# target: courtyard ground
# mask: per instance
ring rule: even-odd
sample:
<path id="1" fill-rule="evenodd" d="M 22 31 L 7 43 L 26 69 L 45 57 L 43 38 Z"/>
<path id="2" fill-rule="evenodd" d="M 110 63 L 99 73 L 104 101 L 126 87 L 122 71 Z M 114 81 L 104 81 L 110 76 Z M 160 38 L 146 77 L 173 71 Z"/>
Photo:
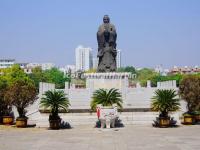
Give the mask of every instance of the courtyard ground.
<path id="1" fill-rule="evenodd" d="M 181 126 L 177 128 L 154 128 L 150 126 L 145 125 L 141 126 L 137 125 L 127 125 L 123 128 L 107 129 L 101 129 L 93 128 L 92 126 L 80 125 L 81 126 L 76 126 L 71 129 L 59 130 L 57 131 L 49 130 L 46 128 L 33 128 L 19 129 L 11 127 L 0 126 L 0 150 L 161 150 L 200 150 L 200 125 L 188 126 Z"/>

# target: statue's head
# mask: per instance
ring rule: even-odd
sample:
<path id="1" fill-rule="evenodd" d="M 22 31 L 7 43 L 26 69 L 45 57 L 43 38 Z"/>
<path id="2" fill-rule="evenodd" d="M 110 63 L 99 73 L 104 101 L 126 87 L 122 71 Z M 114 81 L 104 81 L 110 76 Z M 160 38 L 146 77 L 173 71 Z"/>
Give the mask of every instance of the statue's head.
<path id="1" fill-rule="evenodd" d="M 103 20 L 104 23 L 110 23 L 110 19 L 108 15 L 104 15 Z"/>

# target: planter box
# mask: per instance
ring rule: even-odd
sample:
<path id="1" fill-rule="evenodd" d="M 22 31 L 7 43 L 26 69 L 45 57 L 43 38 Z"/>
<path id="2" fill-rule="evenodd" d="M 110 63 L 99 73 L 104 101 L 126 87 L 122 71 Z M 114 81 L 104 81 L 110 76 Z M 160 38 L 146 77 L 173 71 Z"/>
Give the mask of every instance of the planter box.
<path id="1" fill-rule="evenodd" d="M 196 115 L 194 116 L 195 118 L 195 122 L 198 123 L 200 122 L 200 115 Z"/>
<path id="2" fill-rule="evenodd" d="M 182 123 L 186 125 L 190 125 L 194 124 L 195 120 L 193 115 L 189 115 L 185 116 L 183 116 L 184 118 L 184 122 Z"/>
<path id="3" fill-rule="evenodd" d="M 170 125 L 170 118 L 169 117 L 165 118 L 164 117 L 160 117 L 159 119 L 159 123 L 160 127 L 169 127 Z"/>
<path id="4" fill-rule="evenodd" d="M 3 124 L 6 125 L 12 125 L 14 120 L 15 119 L 11 116 L 3 116 Z"/>
<path id="5" fill-rule="evenodd" d="M 27 118 L 17 118 L 16 121 L 16 127 L 21 128 L 26 128 L 27 126 Z"/>
<path id="6" fill-rule="evenodd" d="M 60 129 L 61 125 L 61 119 L 56 119 L 58 120 L 49 120 L 49 123 L 50 129 L 56 130 Z"/>
<path id="7" fill-rule="evenodd" d="M 3 118 L 4 117 L 0 116 L 0 124 L 3 124 Z"/>

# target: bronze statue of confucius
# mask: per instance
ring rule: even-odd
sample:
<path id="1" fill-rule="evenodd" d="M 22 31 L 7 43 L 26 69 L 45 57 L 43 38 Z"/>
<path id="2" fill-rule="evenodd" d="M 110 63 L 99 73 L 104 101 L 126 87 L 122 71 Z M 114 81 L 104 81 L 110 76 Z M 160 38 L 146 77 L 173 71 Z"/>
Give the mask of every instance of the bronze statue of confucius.
<path id="1" fill-rule="evenodd" d="M 116 66 L 116 57 L 117 55 L 116 44 L 117 46 L 116 42 L 117 36 L 116 29 L 114 25 L 110 23 L 110 19 L 108 15 L 105 15 L 103 18 L 103 24 L 101 25 L 100 26 L 97 33 L 98 48 L 98 52 L 97 56 L 99 59 L 98 65 L 97 72 L 115 72 L 117 67 Z"/>

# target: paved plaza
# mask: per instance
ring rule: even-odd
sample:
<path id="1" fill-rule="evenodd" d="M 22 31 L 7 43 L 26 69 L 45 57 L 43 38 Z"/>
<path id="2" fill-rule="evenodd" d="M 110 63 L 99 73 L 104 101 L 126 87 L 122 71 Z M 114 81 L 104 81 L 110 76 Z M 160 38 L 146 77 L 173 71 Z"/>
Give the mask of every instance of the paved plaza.
<path id="1" fill-rule="evenodd" d="M 81 126 L 76 126 L 71 129 L 59 130 L 57 131 L 49 130 L 46 128 L 33 128 L 19 129 L 11 127 L 0 126 L 0 150 L 162 150 L 200 150 L 200 125 L 190 126 L 183 126 L 176 128 L 161 128 L 154 128 L 150 126 L 145 125 L 141 126 L 137 125 L 128 125 L 123 128 L 107 129 L 102 130 L 102 129 L 93 128 L 92 126 L 80 125 Z"/>

